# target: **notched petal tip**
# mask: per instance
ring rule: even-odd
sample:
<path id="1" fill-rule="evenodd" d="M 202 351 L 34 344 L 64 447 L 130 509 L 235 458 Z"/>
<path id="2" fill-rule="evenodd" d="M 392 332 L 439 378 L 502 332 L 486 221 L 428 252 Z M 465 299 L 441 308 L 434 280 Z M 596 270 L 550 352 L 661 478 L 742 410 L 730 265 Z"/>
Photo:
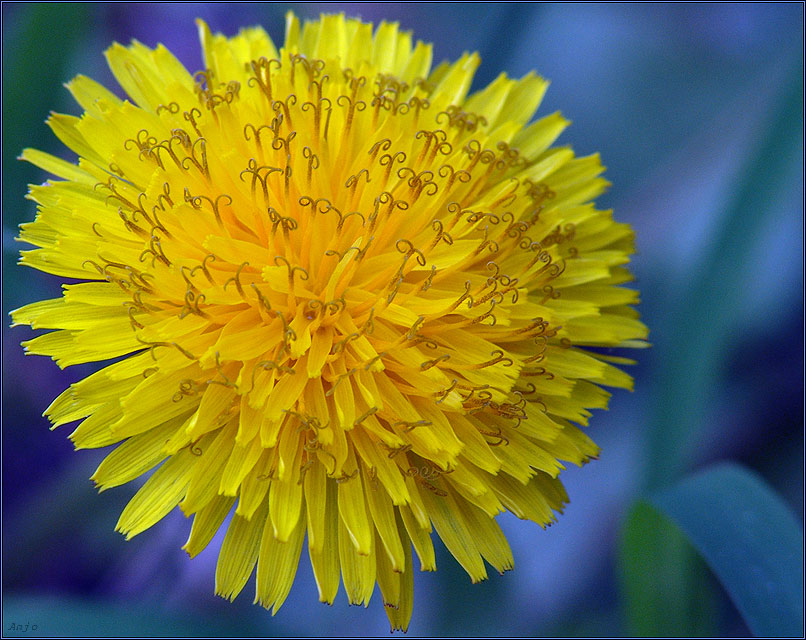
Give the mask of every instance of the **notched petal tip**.
<path id="1" fill-rule="evenodd" d="M 117 41 L 113 41 L 111 45 L 104 50 L 104 56 L 108 58 L 111 52 L 116 51 L 124 50 L 127 48 L 122 44 Z"/>

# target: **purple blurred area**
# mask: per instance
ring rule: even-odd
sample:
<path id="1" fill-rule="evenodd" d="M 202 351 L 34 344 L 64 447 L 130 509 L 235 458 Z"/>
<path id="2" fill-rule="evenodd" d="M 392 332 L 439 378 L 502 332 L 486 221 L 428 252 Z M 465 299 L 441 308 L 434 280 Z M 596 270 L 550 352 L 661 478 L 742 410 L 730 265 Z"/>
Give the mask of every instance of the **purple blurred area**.
<path id="1" fill-rule="evenodd" d="M 27 183 L 42 183 L 47 177 L 33 166 L 13 160 L 28 145 L 71 158 L 42 123 L 50 110 L 80 114 L 61 84 L 81 72 L 120 92 L 101 55 L 112 41 L 164 44 L 193 72 L 202 66 L 195 17 L 230 36 L 243 26 L 262 23 L 276 43 L 282 43 L 286 9 L 308 18 L 338 10 L 373 21 L 393 20 L 435 46 L 435 63 L 477 49 L 483 60 L 473 89 L 481 88 L 503 70 L 516 78 L 534 69 L 552 81 L 539 115 L 559 110 L 574 122 L 560 139 L 583 155 L 600 151 L 613 187 L 598 203 L 636 230 L 638 252 L 632 265 L 642 297 L 641 315 L 660 346 L 666 336 L 694 336 L 718 327 L 717 348 L 688 462 L 690 470 L 717 460 L 737 460 L 758 471 L 803 518 L 803 122 L 791 129 L 801 147 L 773 178 L 768 204 L 753 213 L 761 220 L 748 240 L 731 205 L 797 67 L 802 72 L 803 4 L 647 4 L 376 3 L 206 4 L 172 3 L 35 4 L 3 3 L 3 312 L 59 294 L 61 279 L 17 266 L 17 225 L 34 219 L 35 205 L 24 198 Z M 193 562 L 181 550 L 191 525 L 178 511 L 128 543 L 114 529 L 118 515 L 136 489 L 137 482 L 98 495 L 89 478 L 106 451 L 73 451 L 67 425 L 51 433 L 42 412 L 63 389 L 97 368 L 87 364 L 62 370 L 45 357 L 25 357 L 18 343 L 35 335 L 28 327 L 3 328 L 3 597 L 36 598 L 57 617 L 46 635 L 85 635 L 114 619 L 113 636 L 169 631 L 169 635 L 359 636 L 383 634 L 388 627 L 378 592 L 366 611 L 348 607 L 342 590 L 333 608 L 319 603 L 306 551 L 288 601 L 275 617 L 251 604 L 250 585 L 233 605 L 213 596 L 216 557 L 222 534 Z M 608 412 L 596 411 L 588 432 L 602 448 L 601 460 L 563 474 L 571 502 L 557 524 L 546 530 L 506 515 L 499 518 L 515 554 L 516 570 L 474 586 L 440 544 L 437 573 L 415 576 L 415 610 L 409 636 L 616 635 L 624 633 L 616 592 L 616 541 L 625 510 L 643 489 L 658 455 L 651 445 L 653 422 L 665 411 L 659 386 L 674 348 L 658 348 L 637 353 L 635 393 L 615 391 Z M 714 326 L 669 324 L 676 310 L 690 303 L 718 238 L 730 237 L 731 224 L 751 249 L 733 268 L 740 286 L 722 293 L 735 311 Z M 716 623 L 720 636 L 749 633 L 722 593 Z M 717 298 L 698 301 L 720 316 Z"/>

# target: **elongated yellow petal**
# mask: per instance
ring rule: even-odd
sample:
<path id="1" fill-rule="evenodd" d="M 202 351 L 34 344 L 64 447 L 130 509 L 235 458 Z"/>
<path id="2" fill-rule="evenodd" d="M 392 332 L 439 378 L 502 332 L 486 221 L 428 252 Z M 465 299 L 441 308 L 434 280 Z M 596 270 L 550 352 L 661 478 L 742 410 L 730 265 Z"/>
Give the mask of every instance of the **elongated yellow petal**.
<path id="1" fill-rule="evenodd" d="M 371 597 L 374 588 L 376 575 L 376 564 L 374 540 L 374 535 L 370 539 L 370 544 L 366 554 L 359 554 L 351 535 L 341 519 L 338 530 L 338 546 L 343 584 L 350 604 L 367 606 Z"/>
<path id="2" fill-rule="evenodd" d="M 478 582 L 487 578 L 487 573 L 472 532 L 460 511 L 453 497 L 449 494 L 442 496 L 435 496 L 426 490 L 422 495 L 423 500 L 427 507 L 434 523 L 437 532 L 447 548 L 469 575 L 472 582 Z"/>
<path id="3" fill-rule="evenodd" d="M 413 610 L 413 575 L 411 545 L 407 538 L 401 522 L 397 521 L 404 550 L 404 559 L 406 570 L 399 577 L 398 598 L 394 605 L 385 607 L 386 612 L 389 619 L 392 631 L 398 630 L 407 631 Z M 384 596 L 385 602 L 389 600 Z"/>
<path id="4" fill-rule="evenodd" d="M 338 485 L 338 499 L 339 513 L 348 535 L 358 554 L 365 556 L 369 555 L 372 549 L 373 531 L 366 504 L 363 485 L 360 477 L 354 477 L 350 479 L 346 479 Z M 354 469 L 354 475 L 358 476 L 358 469 Z"/>
<path id="5" fill-rule="evenodd" d="M 245 477 L 258 461 L 263 452 L 262 446 L 258 438 L 254 438 L 248 446 L 241 446 L 237 444 L 233 447 L 228 461 L 222 472 L 219 487 L 219 492 L 223 495 L 235 496 L 238 488 Z"/>
<path id="6" fill-rule="evenodd" d="M 261 539 L 266 521 L 266 512 L 265 505 L 249 520 L 235 513 L 231 521 L 222 545 L 216 569 L 216 593 L 225 598 L 232 600 L 240 593 L 253 571 L 258 558 Z"/>
<path id="7" fill-rule="evenodd" d="M 304 477 L 304 491 L 307 516 L 308 546 L 312 551 L 321 552 L 326 542 L 326 526 L 325 511 L 327 503 L 327 478 L 323 465 L 313 464 Z"/>
<path id="8" fill-rule="evenodd" d="M 231 422 L 220 430 L 204 447 L 198 445 L 192 446 L 191 451 L 199 458 L 193 466 L 193 470 L 185 499 L 180 506 L 186 514 L 194 513 L 219 494 L 219 481 L 227 461 L 225 452 L 231 448 L 231 442 L 234 438 L 236 426 L 235 422 Z"/>
<path id="9" fill-rule="evenodd" d="M 365 489 L 367 503 L 378 537 L 376 541 L 377 556 L 379 559 L 385 552 L 389 564 L 390 570 L 396 573 L 401 573 L 406 569 L 403 549 L 398 532 L 393 505 L 387 493 L 382 487 L 370 480 Z M 381 545 L 377 544 L 379 538 Z"/>
<path id="10" fill-rule="evenodd" d="M 401 576 L 401 572 L 394 571 L 389 557 L 384 553 L 380 553 L 376 555 L 376 578 L 384 603 L 385 608 L 389 609 L 398 607 L 400 602 Z M 376 535 L 375 546 L 378 550 L 382 545 L 382 541 Z M 404 558 L 401 558 L 401 565 L 405 562 Z"/>
<path id="11" fill-rule="evenodd" d="M 132 437 L 119 446 L 105 458 L 91 478 L 102 490 L 126 483 L 141 475 L 164 459 L 168 455 L 164 451 L 164 443 L 181 425 L 183 421 L 181 417 L 168 421 L 164 424 L 143 434 Z"/>
<path id="12" fill-rule="evenodd" d="M 500 573 L 514 569 L 514 562 L 510 548 L 499 526 L 494 519 L 465 501 L 464 505 L 460 499 L 458 502 L 463 518 L 475 535 L 475 541 L 481 555 Z"/>
<path id="13" fill-rule="evenodd" d="M 248 519 L 252 518 L 259 507 L 263 504 L 265 496 L 269 489 L 271 483 L 269 477 L 270 468 L 273 460 L 272 452 L 264 451 L 261 458 L 252 470 L 248 473 L 239 490 L 239 499 L 236 513 Z"/>
<path id="14" fill-rule="evenodd" d="M 175 507 L 184 495 L 189 481 L 188 474 L 190 468 L 187 464 L 189 453 L 172 456 L 153 474 L 127 505 L 120 517 L 116 526 L 116 530 L 120 531 L 129 539 L 150 527 L 161 519 L 171 510 Z"/>
<path id="15" fill-rule="evenodd" d="M 217 496 L 194 514 L 193 523 L 189 537 L 183 548 L 191 557 L 195 556 L 207 546 L 221 526 L 235 502 L 235 498 L 224 496 Z"/>
<path id="16" fill-rule="evenodd" d="M 339 586 L 341 571 L 341 559 L 340 544 L 336 543 L 340 535 L 340 521 L 338 517 L 337 488 L 334 480 L 326 480 L 326 494 L 322 510 L 324 528 L 321 535 L 321 548 L 308 544 L 310 559 L 319 594 L 319 601 L 332 604 L 336 596 Z"/>
<path id="17" fill-rule="evenodd" d="M 299 519 L 287 539 L 282 541 L 275 537 L 270 527 L 265 526 L 260 548 L 256 582 L 256 602 L 267 608 L 272 608 L 272 615 L 276 614 L 289 592 L 295 576 L 305 532 L 304 519 Z"/>
<path id="18" fill-rule="evenodd" d="M 414 546 L 419 558 L 421 571 L 435 571 L 436 567 L 435 554 L 430 535 L 430 528 L 427 530 L 421 527 L 412 514 L 410 508 L 403 506 L 398 511 L 406 530 Z"/>

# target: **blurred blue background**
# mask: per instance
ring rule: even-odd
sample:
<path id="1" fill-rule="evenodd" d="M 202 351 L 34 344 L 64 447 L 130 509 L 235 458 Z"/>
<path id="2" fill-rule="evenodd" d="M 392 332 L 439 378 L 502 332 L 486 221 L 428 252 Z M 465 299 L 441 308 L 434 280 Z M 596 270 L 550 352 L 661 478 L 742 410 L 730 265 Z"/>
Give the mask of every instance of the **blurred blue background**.
<path id="1" fill-rule="evenodd" d="M 582 154 L 600 151 L 613 187 L 598 203 L 635 228 L 638 248 L 632 267 L 642 294 L 641 312 L 655 347 L 637 354 L 635 393 L 615 392 L 609 412 L 596 412 L 589 433 L 602 447 L 601 460 L 563 475 L 571 501 L 559 523 L 545 531 L 509 516 L 500 517 L 515 554 L 516 571 L 475 586 L 441 546 L 437 573 L 415 576 L 415 611 L 408 635 L 621 635 L 630 630 L 620 593 L 619 532 L 630 504 L 643 493 L 717 460 L 736 460 L 759 472 L 784 498 L 801 522 L 803 517 L 803 4 L 601 5 L 476 3 L 468 4 L 3 4 L 3 313 L 34 300 L 59 296 L 60 279 L 17 266 L 17 225 L 34 219 L 34 204 L 24 199 L 27 184 L 46 180 L 38 169 L 14 159 L 28 145 L 70 158 L 43 122 L 49 111 L 81 113 L 61 84 L 81 72 L 118 91 L 101 53 L 114 40 L 165 44 L 192 72 L 202 67 L 194 19 L 201 16 L 215 29 L 232 36 L 243 25 L 262 24 L 278 44 L 282 42 L 284 12 L 290 8 L 305 18 L 339 10 L 371 21 L 394 20 L 435 46 L 435 62 L 477 49 L 483 60 L 473 88 L 481 88 L 502 70 L 517 77 L 533 69 L 553 81 L 539 114 L 560 110 L 574 122 L 560 140 Z M 66 427 L 51 434 L 41 414 L 55 395 L 93 369 L 81 365 L 61 372 L 48 358 L 24 358 L 19 342 L 32 336 L 30 329 L 3 327 L 3 625 L 31 623 L 41 635 L 377 635 L 389 628 L 377 592 L 367 611 L 348 607 L 342 591 L 333 608 L 319 604 L 306 552 L 290 597 L 276 617 L 251 604 L 250 586 L 233 605 L 213 596 L 218 540 L 192 562 L 181 550 L 191 524 L 177 512 L 128 543 L 112 529 L 133 490 L 130 485 L 97 495 L 89 479 L 104 451 L 73 452 Z M 703 565 L 695 565 L 698 584 L 710 594 L 704 629 L 715 635 L 749 635 L 737 611 Z"/>

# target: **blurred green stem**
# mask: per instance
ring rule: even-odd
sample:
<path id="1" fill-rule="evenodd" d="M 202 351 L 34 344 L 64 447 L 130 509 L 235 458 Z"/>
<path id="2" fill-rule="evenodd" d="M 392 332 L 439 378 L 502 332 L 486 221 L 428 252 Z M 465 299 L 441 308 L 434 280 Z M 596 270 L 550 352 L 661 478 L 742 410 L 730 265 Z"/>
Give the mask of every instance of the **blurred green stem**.
<path id="1" fill-rule="evenodd" d="M 620 564 L 622 571 L 621 579 L 625 597 L 627 624 L 627 631 L 634 636 L 664 637 L 711 636 L 715 635 L 715 596 L 707 577 L 707 568 L 681 531 L 670 521 L 644 502 L 637 502 L 630 512 L 623 529 Z"/>

